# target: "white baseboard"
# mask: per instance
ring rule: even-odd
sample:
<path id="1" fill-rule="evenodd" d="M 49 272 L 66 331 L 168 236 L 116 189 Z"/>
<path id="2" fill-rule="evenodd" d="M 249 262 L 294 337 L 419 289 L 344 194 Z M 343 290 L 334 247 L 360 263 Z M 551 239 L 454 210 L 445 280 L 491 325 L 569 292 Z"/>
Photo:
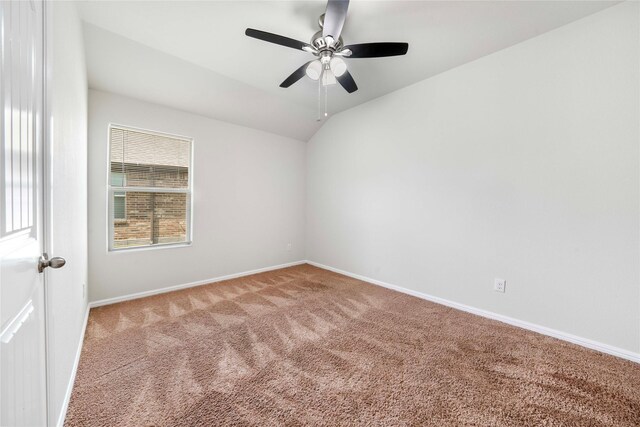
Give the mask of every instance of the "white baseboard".
<path id="1" fill-rule="evenodd" d="M 59 415 L 56 425 L 58 427 L 63 427 L 67 412 L 76 376 L 81 354 L 84 341 L 85 332 L 87 325 L 90 308 L 88 305 L 85 312 L 83 327 L 82 328 L 78 345 L 71 374 L 64 397 L 62 409 Z"/>
<path id="2" fill-rule="evenodd" d="M 305 260 L 302 260 L 293 262 L 242 272 L 193 282 L 166 287 L 158 289 L 131 294 L 105 299 L 94 301 L 89 303 L 89 307 L 92 308 L 116 303 L 145 297 L 203 285 L 246 276 L 255 274 L 284 268 L 304 264 L 308 261 Z"/>
<path id="3" fill-rule="evenodd" d="M 412 290 L 373 279 L 308 260 L 307 263 L 311 265 L 383 287 L 394 290 L 436 303 L 467 312 L 487 318 L 503 322 L 508 324 L 579 345 L 594 350 L 615 356 L 638 363 L 640 363 L 640 354 L 627 350 L 546 327 L 492 312 Z"/>

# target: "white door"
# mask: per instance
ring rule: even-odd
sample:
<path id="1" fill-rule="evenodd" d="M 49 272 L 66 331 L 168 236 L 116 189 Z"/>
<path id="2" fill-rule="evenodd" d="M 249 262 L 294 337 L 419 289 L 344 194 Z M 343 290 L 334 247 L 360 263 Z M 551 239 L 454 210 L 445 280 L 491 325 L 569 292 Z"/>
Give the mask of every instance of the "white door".
<path id="1" fill-rule="evenodd" d="M 46 380 L 44 290 L 43 275 L 38 272 L 38 262 L 43 246 L 43 77 L 44 16 L 42 1 L 0 1 L 0 99 L 2 103 L 0 126 L 1 141 L 0 148 L 0 390 L 0 426 L 46 425 Z"/>

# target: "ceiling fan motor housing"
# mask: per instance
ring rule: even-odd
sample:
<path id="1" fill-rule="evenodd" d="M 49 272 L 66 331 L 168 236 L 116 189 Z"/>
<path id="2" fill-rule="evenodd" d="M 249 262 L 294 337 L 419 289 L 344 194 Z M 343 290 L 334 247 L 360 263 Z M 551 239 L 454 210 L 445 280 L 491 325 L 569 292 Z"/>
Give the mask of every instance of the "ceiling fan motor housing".
<path id="1" fill-rule="evenodd" d="M 342 37 L 339 37 L 337 41 L 332 39 L 329 37 L 323 37 L 322 29 L 313 35 L 311 39 L 310 44 L 316 48 L 319 52 L 328 51 L 335 52 L 340 50 L 344 46 L 343 42 Z"/>

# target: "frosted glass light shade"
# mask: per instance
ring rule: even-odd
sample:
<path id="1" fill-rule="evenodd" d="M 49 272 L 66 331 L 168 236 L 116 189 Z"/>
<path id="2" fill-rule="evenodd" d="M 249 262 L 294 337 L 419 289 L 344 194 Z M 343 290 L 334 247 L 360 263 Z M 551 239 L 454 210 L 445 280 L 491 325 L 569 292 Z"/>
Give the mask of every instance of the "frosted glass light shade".
<path id="1" fill-rule="evenodd" d="M 319 79 L 322 72 L 322 65 L 319 60 L 317 60 L 312 62 L 307 66 L 306 71 L 307 76 L 313 80 L 317 81 Z"/>
<path id="2" fill-rule="evenodd" d="M 337 83 L 337 81 L 334 74 L 333 73 L 330 69 L 326 69 L 322 75 L 322 84 L 325 86 L 332 85 Z"/>
<path id="3" fill-rule="evenodd" d="M 347 70 L 347 66 L 345 62 L 345 61 L 338 57 L 335 56 L 331 59 L 330 64 L 330 68 L 334 75 L 338 77 L 343 75 Z"/>

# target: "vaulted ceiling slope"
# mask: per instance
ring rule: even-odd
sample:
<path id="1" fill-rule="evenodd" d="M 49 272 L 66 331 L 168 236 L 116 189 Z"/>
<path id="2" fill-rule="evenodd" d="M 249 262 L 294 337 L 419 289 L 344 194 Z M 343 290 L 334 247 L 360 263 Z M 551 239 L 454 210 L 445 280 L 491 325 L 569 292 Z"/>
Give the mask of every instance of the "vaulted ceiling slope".
<path id="1" fill-rule="evenodd" d="M 90 87 L 125 95 L 230 122 L 306 141 L 312 136 L 323 123 L 317 121 L 317 84 L 306 78 L 285 90 L 278 85 L 295 69 L 312 58 L 310 54 L 263 42 L 244 36 L 244 29 L 251 27 L 306 41 L 318 30 L 317 21 L 326 7 L 326 0 L 310 1 L 222 1 L 202 2 L 180 1 L 136 1 L 84 2 L 79 6 L 85 25 L 85 40 Z M 611 1 L 352 1 L 342 35 L 347 44 L 381 41 L 406 41 L 410 45 L 408 54 L 402 57 L 348 60 L 349 69 L 360 87 L 356 93 L 348 94 L 338 85 L 329 89 L 329 113 L 334 114 L 556 28 L 618 3 Z"/>
<path id="2" fill-rule="evenodd" d="M 315 119 L 315 111 L 277 95 L 160 51 L 86 23 L 84 30 L 89 84 L 91 88 L 119 94 L 240 125 L 258 129 L 304 141 L 308 140 L 322 124 Z"/>

